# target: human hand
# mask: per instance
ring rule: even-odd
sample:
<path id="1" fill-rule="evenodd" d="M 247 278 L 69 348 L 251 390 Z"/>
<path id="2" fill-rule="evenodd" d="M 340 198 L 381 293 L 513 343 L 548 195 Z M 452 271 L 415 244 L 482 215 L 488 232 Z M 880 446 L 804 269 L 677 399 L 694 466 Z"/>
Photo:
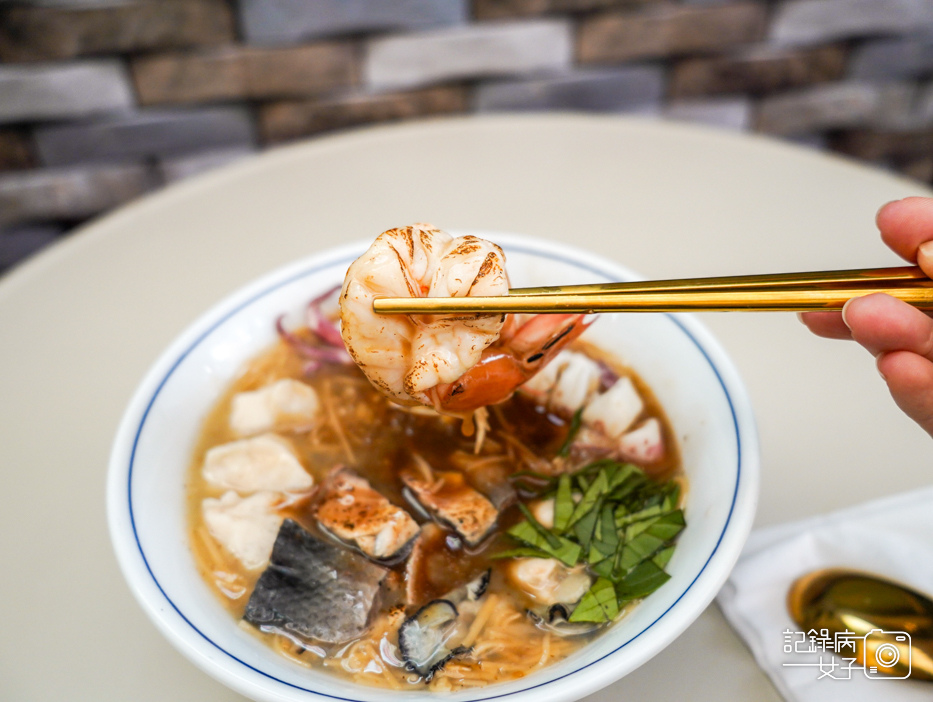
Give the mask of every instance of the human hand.
<path id="1" fill-rule="evenodd" d="M 873 294 L 849 300 L 841 312 L 809 312 L 800 314 L 801 321 L 818 336 L 834 339 L 854 339 L 876 357 L 877 367 L 898 406 L 933 437 L 933 318 L 908 304 L 884 294 Z M 911 197 L 883 205 L 876 217 L 882 240 L 901 257 L 920 266 L 927 276 L 933 278 L 933 198 Z"/>

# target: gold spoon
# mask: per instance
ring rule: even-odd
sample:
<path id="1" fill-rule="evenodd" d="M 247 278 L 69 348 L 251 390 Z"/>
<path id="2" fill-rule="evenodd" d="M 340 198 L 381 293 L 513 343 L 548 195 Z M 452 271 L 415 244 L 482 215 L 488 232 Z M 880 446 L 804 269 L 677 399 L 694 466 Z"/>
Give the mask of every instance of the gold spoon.
<path id="1" fill-rule="evenodd" d="M 928 597 L 897 583 L 853 570 L 831 568 L 814 571 L 796 580 L 788 590 L 787 605 L 792 618 L 804 631 L 828 629 L 830 636 L 847 631 L 854 634 L 856 646 L 855 657 L 859 665 L 866 665 L 866 651 L 869 666 L 877 667 L 878 673 L 904 678 L 909 670 L 911 679 L 933 681 L 933 602 Z M 909 634 L 909 641 L 896 637 L 897 632 Z"/>

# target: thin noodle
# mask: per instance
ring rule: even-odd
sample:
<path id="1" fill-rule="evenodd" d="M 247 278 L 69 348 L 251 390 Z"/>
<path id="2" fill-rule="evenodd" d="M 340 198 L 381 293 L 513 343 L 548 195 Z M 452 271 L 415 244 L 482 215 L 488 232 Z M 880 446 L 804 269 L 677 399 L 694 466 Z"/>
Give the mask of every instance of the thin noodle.
<path id="1" fill-rule="evenodd" d="M 213 571 L 219 569 L 223 570 L 227 564 L 226 559 L 220 551 L 218 546 L 205 527 L 201 526 L 198 530 L 198 535 L 205 550 L 206 550 L 212 566 L 209 570 Z"/>
<path id="2" fill-rule="evenodd" d="M 477 614 L 469 629 L 467 634 L 464 638 L 461 645 L 468 647 L 472 646 L 485 626 L 491 614 L 498 604 L 498 598 L 491 593 L 487 596 L 487 600 L 483 605 Z"/>
<path id="3" fill-rule="evenodd" d="M 324 398 L 324 403 L 329 420 L 346 454 L 348 462 L 352 465 L 356 465 L 356 459 L 348 440 L 344 432 L 341 424 L 333 408 L 330 387 L 330 380 L 323 382 L 325 400 Z"/>
<path id="4" fill-rule="evenodd" d="M 536 667 L 541 667 L 546 664 L 550 656 L 550 652 L 551 634 L 547 632 L 544 637 L 542 648 L 542 652 Z"/>

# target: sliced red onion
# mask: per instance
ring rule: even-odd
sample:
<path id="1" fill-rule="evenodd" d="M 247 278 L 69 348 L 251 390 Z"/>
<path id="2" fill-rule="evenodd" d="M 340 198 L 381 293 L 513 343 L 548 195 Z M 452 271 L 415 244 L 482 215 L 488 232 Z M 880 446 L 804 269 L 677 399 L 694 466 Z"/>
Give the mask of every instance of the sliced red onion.
<path id="1" fill-rule="evenodd" d="M 323 303 L 340 290 L 342 286 L 338 285 L 309 302 L 306 314 L 308 326 L 322 341 L 332 346 L 344 348 L 344 343 L 341 335 L 335 324 L 322 312 Z"/>

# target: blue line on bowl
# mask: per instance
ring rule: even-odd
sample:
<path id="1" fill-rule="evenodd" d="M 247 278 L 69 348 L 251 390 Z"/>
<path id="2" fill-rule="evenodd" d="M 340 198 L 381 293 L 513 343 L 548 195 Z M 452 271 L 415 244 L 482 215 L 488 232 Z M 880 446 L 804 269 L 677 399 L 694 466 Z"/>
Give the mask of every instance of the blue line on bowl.
<path id="1" fill-rule="evenodd" d="M 351 262 L 356 256 L 324 262 L 315 267 L 300 272 L 258 293 L 225 314 L 199 336 L 176 360 L 159 383 L 144 411 L 134 438 L 129 464 L 127 485 L 128 507 L 134 538 L 146 568 L 155 584 L 166 600 L 182 619 L 208 643 L 246 668 L 288 687 L 342 702 L 364 702 L 358 699 L 331 695 L 291 683 L 264 672 L 230 653 L 198 629 L 165 592 L 152 570 L 138 537 L 132 501 L 132 488 L 133 470 L 137 446 L 147 418 L 154 402 L 170 377 L 184 360 L 203 340 L 232 315 L 273 291 L 284 286 L 333 266 Z M 732 399 L 721 375 L 704 348 L 682 322 L 673 315 L 665 314 L 694 344 L 709 364 L 725 394 L 731 412 L 736 438 L 736 481 L 727 518 L 715 546 L 703 566 L 688 586 L 672 604 L 644 629 L 602 657 L 564 675 L 512 692 L 468 699 L 460 702 L 481 702 L 505 697 L 541 687 L 575 674 L 616 653 L 646 632 L 680 602 L 700 577 L 718 550 L 732 517 L 741 480 L 741 440 L 738 423 Z M 589 264 L 554 254 L 545 253 L 518 245 L 506 247 L 510 250 L 565 263 L 570 263 L 593 274 L 611 279 L 611 275 Z"/>

